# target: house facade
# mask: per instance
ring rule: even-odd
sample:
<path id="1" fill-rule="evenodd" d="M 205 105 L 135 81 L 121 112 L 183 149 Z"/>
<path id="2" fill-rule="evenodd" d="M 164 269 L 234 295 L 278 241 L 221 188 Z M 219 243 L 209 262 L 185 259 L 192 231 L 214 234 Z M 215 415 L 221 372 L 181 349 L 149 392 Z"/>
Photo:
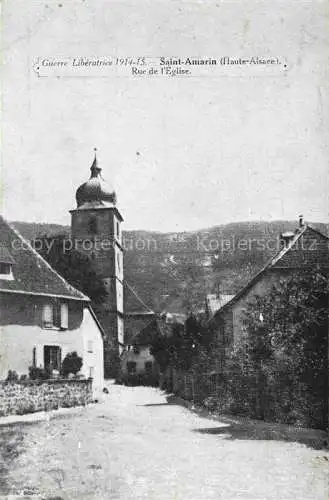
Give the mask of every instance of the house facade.
<path id="1" fill-rule="evenodd" d="M 126 350 L 122 353 L 121 360 L 121 380 L 124 384 L 133 385 L 145 384 L 146 385 L 157 385 L 159 378 L 159 369 L 155 360 L 151 353 L 151 345 L 141 345 L 137 344 L 127 346 Z"/>
<path id="2" fill-rule="evenodd" d="M 151 353 L 153 343 L 159 338 L 171 335 L 171 327 L 161 318 L 153 317 L 148 324 L 129 340 L 124 351 L 121 356 L 121 381 L 128 384 L 133 384 L 158 385 L 160 372 L 159 367 L 154 357 Z"/>
<path id="3" fill-rule="evenodd" d="M 103 332 L 90 305 L 90 299 L 70 285 L 57 273 L 49 265 L 16 230 L 0 216 L 0 379 L 6 379 L 9 370 L 16 371 L 18 375 L 28 375 L 30 367 L 42 368 L 48 371 L 60 371 L 62 362 L 67 354 L 75 351 L 82 357 L 83 363 L 80 373 L 84 377 L 93 379 L 93 390 L 95 398 L 102 391 L 104 378 L 103 361 Z"/>
<path id="4" fill-rule="evenodd" d="M 301 220 L 299 226 L 294 233 L 282 233 L 281 242 L 282 247 L 277 253 L 251 281 L 231 299 L 218 309 L 210 322 L 214 331 L 216 340 L 216 368 L 220 371 L 225 370 L 228 358 L 233 346 L 245 335 L 244 319 L 244 313 L 249 302 L 256 296 L 265 296 L 273 286 L 288 278 L 294 273 L 319 268 L 322 272 L 327 274 L 329 270 L 329 238 L 317 230 L 305 224 Z"/>

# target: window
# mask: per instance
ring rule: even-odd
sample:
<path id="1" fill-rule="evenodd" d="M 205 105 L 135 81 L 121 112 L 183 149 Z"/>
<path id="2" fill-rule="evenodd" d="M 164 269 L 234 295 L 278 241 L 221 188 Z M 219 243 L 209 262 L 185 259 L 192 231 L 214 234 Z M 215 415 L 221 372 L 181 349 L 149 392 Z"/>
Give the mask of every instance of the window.
<path id="1" fill-rule="evenodd" d="M 11 272 L 11 264 L 7 263 L 1 263 L 0 261 L 0 274 L 7 275 L 9 275 Z"/>
<path id="2" fill-rule="evenodd" d="M 116 234 L 119 239 L 120 237 L 120 227 L 119 222 L 116 222 Z"/>
<path id="3" fill-rule="evenodd" d="M 9 280 L 13 280 L 12 267 L 14 263 L 15 262 L 13 258 L 6 247 L 0 243 L 0 279 Z"/>
<path id="4" fill-rule="evenodd" d="M 137 364 L 134 362 L 127 362 L 127 367 L 128 373 L 129 375 L 136 374 L 137 368 Z"/>
<path id="5" fill-rule="evenodd" d="M 135 345 L 133 347 L 133 351 L 135 355 L 136 353 L 136 355 L 140 354 L 140 350 L 139 346 Z"/>
<path id="6" fill-rule="evenodd" d="M 14 278 L 12 270 L 12 264 L 10 263 L 0 262 L 0 279 L 5 280 L 12 281 Z"/>
<path id="7" fill-rule="evenodd" d="M 151 374 L 152 372 L 153 365 L 152 361 L 146 361 L 144 367 L 145 365 L 145 371 L 147 374 Z"/>
<path id="8" fill-rule="evenodd" d="M 88 222 L 89 232 L 94 235 L 97 234 L 98 230 L 98 222 L 96 217 L 94 216 L 92 216 L 89 220 Z"/>
<path id="9" fill-rule="evenodd" d="M 219 328 L 219 340 L 222 345 L 227 345 L 228 341 L 227 335 L 226 333 L 224 324 L 221 324 Z"/>
<path id="10" fill-rule="evenodd" d="M 92 340 L 88 340 L 87 345 L 87 349 L 88 353 L 93 353 L 93 342 Z"/>
<path id="11" fill-rule="evenodd" d="M 44 366 L 45 370 L 49 370 L 50 371 L 55 370 L 60 371 L 61 365 L 61 348 L 58 346 L 51 346 L 48 345 L 44 346 Z"/>
<path id="12" fill-rule="evenodd" d="M 45 304 L 43 308 L 43 316 L 42 320 L 44 328 L 53 328 L 68 329 L 68 304 L 64 303 L 57 302 L 53 304 Z"/>
<path id="13" fill-rule="evenodd" d="M 43 308 L 43 324 L 44 328 L 51 328 L 53 325 L 53 306 L 48 304 L 45 304 Z"/>
<path id="14" fill-rule="evenodd" d="M 63 329 L 68 329 L 68 305 L 65 303 L 61 303 L 60 306 L 60 319 L 59 317 L 60 323 L 60 327 Z"/>

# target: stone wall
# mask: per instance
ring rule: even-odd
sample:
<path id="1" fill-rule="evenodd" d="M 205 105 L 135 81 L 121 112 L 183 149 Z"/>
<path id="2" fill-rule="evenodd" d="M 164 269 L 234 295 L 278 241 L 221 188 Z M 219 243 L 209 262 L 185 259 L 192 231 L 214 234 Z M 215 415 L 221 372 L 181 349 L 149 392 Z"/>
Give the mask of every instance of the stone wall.
<path id="1" fill-rule="evenodd" d="M 59 379 L 39 381 L 9 382 L 0 382 L 0 416 L 15 415 L 20 415 L 42 411 L 47 411 L 61 408 L 85 405 L 92 402 L 92 379 L 75 380 Z"/>

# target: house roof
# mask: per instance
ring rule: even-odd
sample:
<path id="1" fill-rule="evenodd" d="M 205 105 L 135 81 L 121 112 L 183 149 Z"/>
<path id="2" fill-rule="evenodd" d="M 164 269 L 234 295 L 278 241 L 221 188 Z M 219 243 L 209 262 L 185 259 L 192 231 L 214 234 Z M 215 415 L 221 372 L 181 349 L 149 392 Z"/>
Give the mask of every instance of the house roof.
<path id="1" fill-rule="evenodd" d="M 13 293 L 22 293 L 31 295 L 52 296 L 78 300 L 89 301 L 90 299 L 72 286 L 52 268 L 12 226 L 0 215 L 0 237 L 1 251 L 4 258 L 8 258 L 8 254 L 12 258 L 14 279 L 10 281 L 8 280 L 0 279 L 0 292 Z"/>
<path id="2" fill-rule="evenodd" d="M 149 345 L 155 340 L 160 337 L 167 337 L 171 335 L 171 327 L 165 321 L 158 318 L 153 318 L 149 323 L 130 339 L 130 344 L 134 344 L 142 346 Z"/>
<path id="3" fill-rule="evenodd" d="M 249 281 L 247 285 L 243 288 L 219 309 L 215 314 L 222 312 L 234 304 L 259 281 L 266 272 L 277 269 L 289 269 L 294 270 L 307 269 L 311 269 L 318 266 L 329 269 L 329 251 L 328 244 L 329 238 L 318 230 L 307 225 L 298 228 L 291 238 L 289 242 L 275 254 L 255 276 Z"/>

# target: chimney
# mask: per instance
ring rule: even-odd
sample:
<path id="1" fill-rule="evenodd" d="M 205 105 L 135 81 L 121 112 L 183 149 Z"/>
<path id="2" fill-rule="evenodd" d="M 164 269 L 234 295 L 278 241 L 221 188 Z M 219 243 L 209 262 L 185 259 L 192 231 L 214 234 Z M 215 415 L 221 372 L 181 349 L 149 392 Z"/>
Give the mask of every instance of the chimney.
<path id="1" fill-rule="evenodd" d="M 303 228 L 304 226 L 304 220 L 303 215 L 299 215 L 299 228 Z"/>
<path id="2" fill-rule="evenodd" d="M 291 231 L 287 231 L 283 233 L 282 232 L 280 236 L 281 244 L 284 248 L 287 248 L 290 244 L 294 238 L 295 234 L 295 233 Z"/>

